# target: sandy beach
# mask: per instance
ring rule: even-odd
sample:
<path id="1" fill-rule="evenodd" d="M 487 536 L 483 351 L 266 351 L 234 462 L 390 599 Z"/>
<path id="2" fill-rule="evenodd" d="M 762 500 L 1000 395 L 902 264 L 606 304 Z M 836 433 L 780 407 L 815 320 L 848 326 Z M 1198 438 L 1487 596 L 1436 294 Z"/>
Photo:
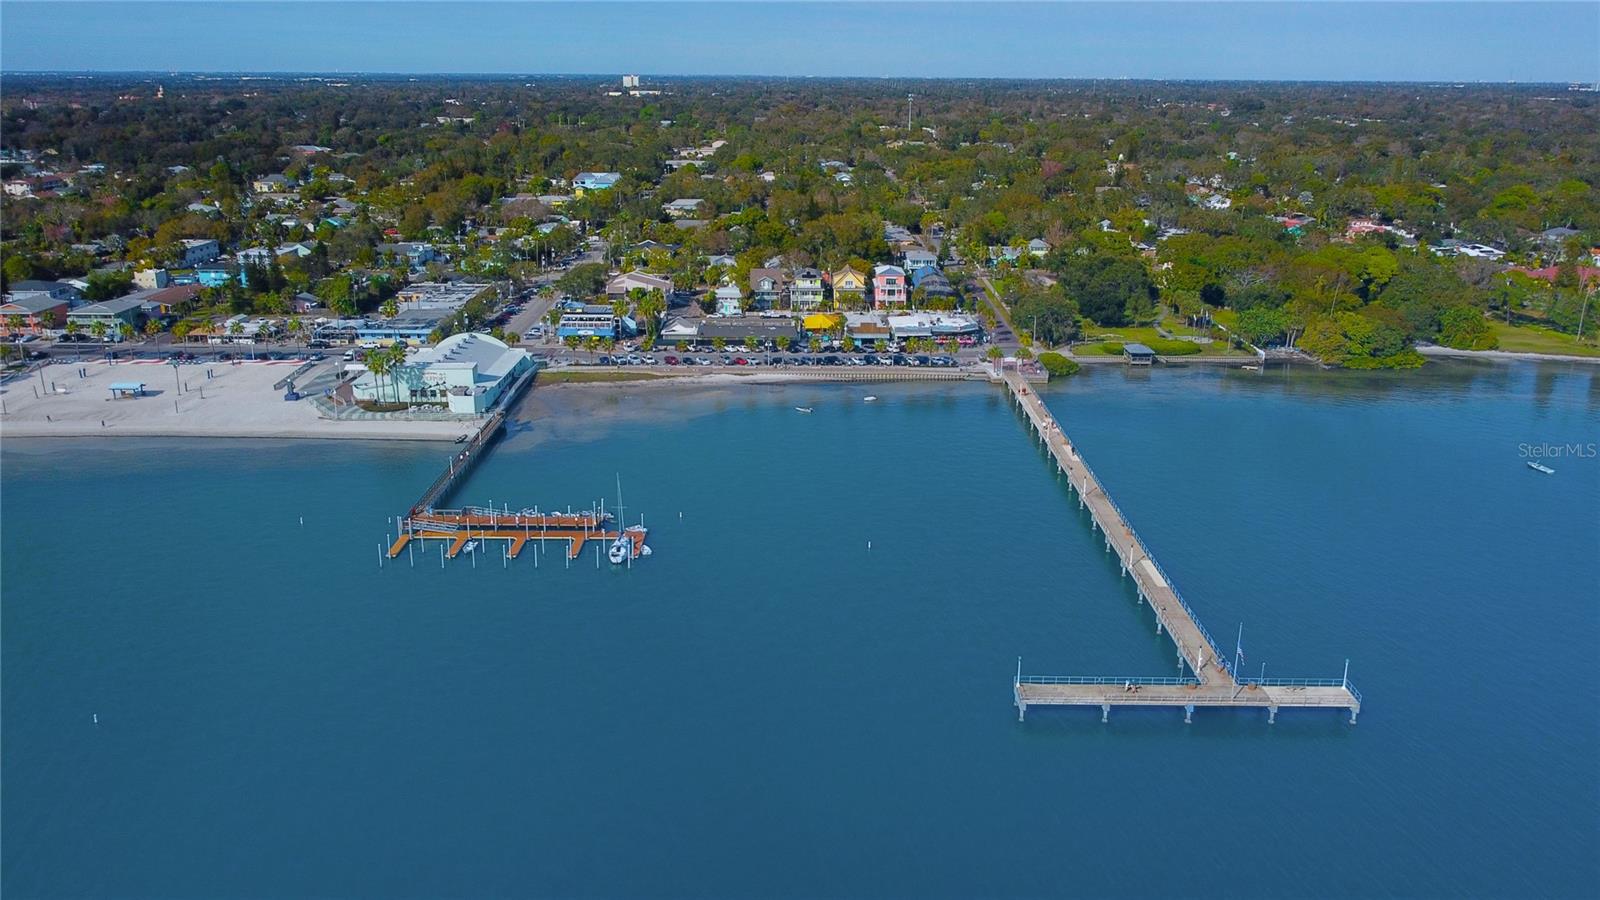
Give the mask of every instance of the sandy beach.
<path id="1" fill-rule="evenodd" d="M 296 370 L 298 361 L 253 361 L 180 366 L 176 368 L 159 362 L 134 361 L 115 363 L 100 361 L 53 365 L 0 386 L 0 438 L 116 436 L 172 437 L 330 438 L 334 439 L 451 441 L 476 427 L 476 421 L 338 420 L 323 418 L 310 398 L 290 402 L 272 385 Z M 301 385 L 326 381 L 341 363 L 329 359 L 300 378 Z M 112 383 L 144 382 L 146 392 L 141 396 L 113 399 Z"/>

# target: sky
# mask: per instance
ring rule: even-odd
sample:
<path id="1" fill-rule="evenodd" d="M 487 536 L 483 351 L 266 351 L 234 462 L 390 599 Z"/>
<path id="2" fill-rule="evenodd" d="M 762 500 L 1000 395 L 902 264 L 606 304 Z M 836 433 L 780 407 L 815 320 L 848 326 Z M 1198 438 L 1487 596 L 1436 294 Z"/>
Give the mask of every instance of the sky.
<path id="1" fill-rule="evenodd" d="M 94 2 L 0 0 L 0 71 L 316 72 L 848 76 L 1425 81 L 1600 81 L 1600 2 L 1252 2 L 944 3 L 916 2 L 598 2 Z"/>

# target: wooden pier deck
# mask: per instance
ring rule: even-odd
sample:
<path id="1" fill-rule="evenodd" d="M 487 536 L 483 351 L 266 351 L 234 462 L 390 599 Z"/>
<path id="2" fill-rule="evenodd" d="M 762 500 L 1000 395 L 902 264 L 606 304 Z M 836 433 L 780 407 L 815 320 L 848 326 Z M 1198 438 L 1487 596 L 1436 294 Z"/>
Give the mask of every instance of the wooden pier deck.
<path id="1" fill-rule="evenodd" d="M 1237 677 L 1225 654 L 1145 546 L 1033 388 L 1017 372 L 1005 372 L 1003 380 L 1043 446 L 1048 450 L 1084 509 L 1090 512 L 1091 527 L 1101 533 L 1108 552 L 1115 552 L 1124 576 L 1132 576 L 1140 604 L 1148 603 L 1155 617 L 1158 633 L 1166 633 L 1173 642 L 1177 658 L 1193 677 L 1163 678 L 1129 678 L 1021 675 L 1020 662 L 1014 685 L 1014 699 L 1021 719 L 1030 705 L 1100 706 L 1104 717 L 1113 705 L 1156 705 L 1184 707 L 1186 721 L 1196 706 L 1267 708 L 1272 722 L 1279 706 L 1348 708 L 1353 723 L 1360 708 L 1360 696 L 1345 676 L 1339 679 L 1244 679 Z"/>

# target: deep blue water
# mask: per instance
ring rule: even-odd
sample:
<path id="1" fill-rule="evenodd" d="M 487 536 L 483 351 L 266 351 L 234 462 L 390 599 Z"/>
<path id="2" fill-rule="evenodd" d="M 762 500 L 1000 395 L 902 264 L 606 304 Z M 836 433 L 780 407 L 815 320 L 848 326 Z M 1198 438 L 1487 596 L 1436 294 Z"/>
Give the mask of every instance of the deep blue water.
<path id="1" fill-rule="evenodd" d="M 1593 896 L 1600 891 L 1600 459 L 1554 458 L 1554 477 L 1526 469 L 1518 445 L 1600 441 L 1600 373 L 1582 367 L 1445 365 L 1399 375 L 1097 370 L 1046 390 L 1051 407 L 1207 625 L 1226 644 L 1243 621 L 1246 671 L 1337 677 L 1346 658 L 1366 701 L 1358 726 L 1336 711 L 1199 711 L 1189 726 L 1173 711 L 1033 710 L 1018 724 L 1009 694 L 1018 655 L 1033 674 L 1172 674 L 1174 656 L 1000 391 L 986 386 L 873 385 L 874 405 L 854 386 L 741 387 L 690 395 L 642 387 L 547 391 L 465 487 L 463 500 L 562 507 L 612 495 L 620 472 L 630 516 L 643 512 L 656 554 L 628 571 L 550 557 L 439 564 L 436 549 L 378 566 L 388 516 L 405 510 L 447 456 L 440 445 L 221 441 L 6 442 L 0 463 L 3 708 L 3 891 L 6 897 L 563 896 Z"/>

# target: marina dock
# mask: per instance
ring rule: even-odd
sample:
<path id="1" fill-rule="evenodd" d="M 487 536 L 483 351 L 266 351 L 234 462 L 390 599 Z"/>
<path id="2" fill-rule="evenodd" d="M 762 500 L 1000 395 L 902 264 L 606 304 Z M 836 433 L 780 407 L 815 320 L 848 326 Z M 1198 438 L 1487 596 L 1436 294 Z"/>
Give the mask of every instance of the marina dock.
<path id="1" fill-rule="evenodd" d="M 599 504 L 596 509 L 557 511 L 495 509 L 486 507 L 437 508 L 486 454 L 502 430 L 508 410 L 535 378 L 537 367 L 524 375 L 509 388 L 498 409 L 453 453 L 446 467 L 404 516 L 399 518 L 396 535 L 385 552 L 391 560 L 407 552 L 412 542 L 443 541 L 443 558 L 454 559 L 477 543 L 504 541 L 506 558 L 517 558 L 529 542 L 566 542 L 568 560 L 577 559 L 588 542 L 598 540 L 609 546 L 626 534 L 628 561 L 649 554 L 642 525 L 627 529 Z"/>
<path id="2" fill-rule="evenodd" d="M 1158 635 L 1164 633 L 1172 639 L 1179 669 L 1189 673 L 1173 677 L 1053 676 L 1023 675 L 1020 659 L 1012 690 L 1020 721 L 1030 706 L 1099 706 L 1104 721 L 1113 706 L 1162 706 L 1182 708 L 1189 722 L 1196 707 L 1257 707 L 1266 709 L 1271 723 L 1281 707 L 1314 707 L 1347 709 L 1353 725 L 1361 707 L 1361 695 L 1348 681 L 1348 663 L 1342 678 L 1243 678 L 1162 569 L 1033 388 L 1016 372 L 1005 372 L 1004 381 L 1019 409 L 1023 411 L 1040 444 L 1047 450 L 1077 496 L 1080 508 L 1089 511 L 1091 528 L 1102 535 L 1107 552 L 1115 552 L 1124 578 L 1131 575 L 1140 605 L 1150 605 Z"/>

